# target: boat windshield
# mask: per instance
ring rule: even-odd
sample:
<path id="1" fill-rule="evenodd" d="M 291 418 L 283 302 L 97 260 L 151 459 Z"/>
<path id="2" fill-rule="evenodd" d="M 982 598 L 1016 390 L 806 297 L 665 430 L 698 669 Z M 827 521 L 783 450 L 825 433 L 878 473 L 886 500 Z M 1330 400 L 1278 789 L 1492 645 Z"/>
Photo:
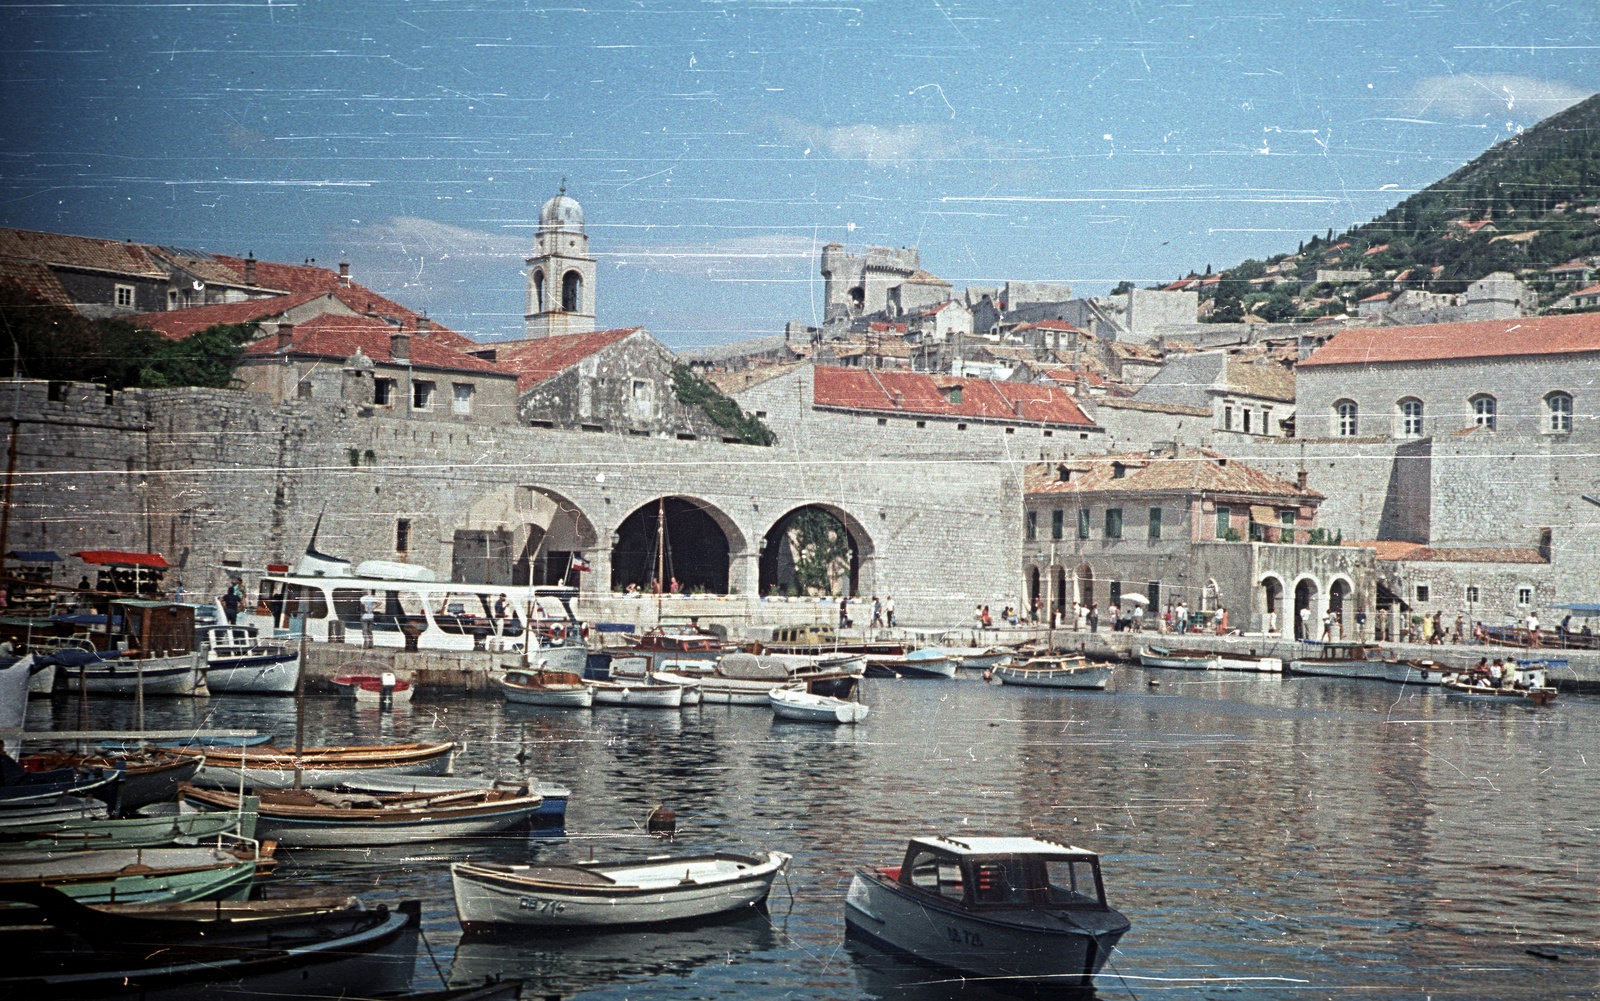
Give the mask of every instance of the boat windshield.
<path id="1" fill-rule="evenodd" d="M 1095 862 L 1083 859 L 1048 859 L 1046 863 L 1049 899 L 1052 904 L 1083 905 L 1105 907 L 1104 894 L 1098 866 Z"/>
<path id="2" fill-rule="evenodd" d="M 920 852 L 914 857 L 908 870 L 910 883 L 919 889 L 956 901 L 964 900 L 964 887 L 960 865 L 958 859 L 929 852 Z"/>

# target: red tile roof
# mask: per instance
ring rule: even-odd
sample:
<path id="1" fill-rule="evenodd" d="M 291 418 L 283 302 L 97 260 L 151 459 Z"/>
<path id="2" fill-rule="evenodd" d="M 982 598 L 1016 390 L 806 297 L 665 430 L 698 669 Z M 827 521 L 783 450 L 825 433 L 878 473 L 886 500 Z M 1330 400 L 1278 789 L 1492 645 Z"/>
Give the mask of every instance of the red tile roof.
<path id="1" fill-rule="evenodd" d="M 1384 244 L 1376 245 L 1369 248 L 1363 252 L 1362 257 L 1368 257 L 1373 256 L 1389 249 L 1390 244 Z"/>
<path id="2" fill-rule="evenodd" d="M 82 268 L 165 279 L 165 274 L 150 257 L 142 245 L 103 239 L 12 229 L 0 229 L 0 258 L 30 260 L 58 266 Z"/>
<path id="3" fill-rule="evenodd" d="M 246 357 L 268 357 L 285 353 L 295 355 L 344 360 L 355 354 L 357 350 L 375 362 L 394 363 L 391 335 L 397 330 L 384 320 L 365 316 L 347 316 L 325 313 L 294 326 L 291 346 L 286 350 L 278 348 L 278 338 L 268 337 L 251 344 L 245 351 Z M 409 361 L 415 368 L 440 370 L 503 374 L 495 365 L 421 336 L 412 336 L 409 345 Z"/>
<path id="4" fill-rule="evenodd" d="M 1600 314 L 1570 315 L 1381 328 L 1349 329 L 1337 334 L 1300 364 L 1300 368 L 1330 365 L 1391 363 L 1477 358 L 1488 358 L 1600 352 Z"/>
<path id="5" fill-rule="evenodd" d="M 0 259 L 0 281 L 14 285 L 21 289 L 30 299 L 60 307 L 71 307 L 72 299 L 49 268 L 39 262 L 11 259 Z"/>
<path id="6" fill-rule="evenodd" d="M 1090 427 L 1095 426 L 1065 389 L 1051 386 L 968 378 L 957 378 L 902 371 L 881 371 L 819 366 L 814 369 L 813 404 L 818 406 L 936 416 L 957 417 Z M 953 403 L 954 392 L 947 397 L 940 389 L 953 390 L 959 387 L 962 401 Z"/>
<path id="7" fill-rule="evenodd" d="M 1537 548 L 1527 547 L 1433 547 L 1418 543 L 1381 540 L 1346 542 L 1342 545 L 1376 549 L 1378 560 L 1388 562 L 1404 561 L 1415 562 L 1466 562 L 1532 564 L 1544 564 L 1550 562 Z"/>
<path id="8" fill-rule="evenodd" d="M 1162 493 L 1207 493 L 1296 500 L 1322 500 L 1322 495 L 1210 450 L 1184 448 L 1177 457 L 1153 456 L 1145 452 L 1072 457 L 1058 462 L 1028 465 L 1024 483 L 1026 494 L 1077 494 L 1097 492 Z M 1069 480 L 1061 481 L 1059 472 L 1063 467 L 1069 471 Z M 1124 475 L 1115 475 L 1120 465 Z"/>
<path id="9" fill-rule="evenodd" d="M 479 347 L 492 347 L 496 352 L 495 369 L 517 377 L 519 393 L 562 372 L 598 351 L 642 330 L 642 327 L 612 329 L 582 334 L 561 335 L 535 339 L 487 344 Z"/>
<path id="10" fill-rule="evenodd" d="M 1390 293 L 1386 292 L 1379 292 L 1360 299 L 1360 303 L 1388 301 Z"/>
<path id="11" fill-rule="evenodd" d="M 325 293 L 306 292 L 295 295 L 279 296 L 176 310 L 142 314 L 133 317 L 133 321 L 142 327 L 157 331 L 170 340 L 181 340 L 219 324 L 255 323 L 280 316 L 288 310 L 314 300 Z"/>

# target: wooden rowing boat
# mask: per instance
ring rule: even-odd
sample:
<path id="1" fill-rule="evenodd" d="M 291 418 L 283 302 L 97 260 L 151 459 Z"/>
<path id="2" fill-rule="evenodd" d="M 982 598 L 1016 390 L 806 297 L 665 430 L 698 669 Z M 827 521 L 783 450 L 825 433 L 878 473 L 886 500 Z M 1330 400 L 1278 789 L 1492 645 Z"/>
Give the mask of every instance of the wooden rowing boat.
<path id="1" fill-rule="evenodd" d="M 543 801 L 539 795 L 490 787 L 451 792 L 424 792 L 378 795 L 356 792 L 337 792 L 320 789 L 260 791 L 258 835 L 289 847 L 324 847 L 394 845 L 492 833 L 526 824 L 538 811 Z M 241 802 L 236 792 L 201 789 L 185 785 L 180 792 L 181 802 L 212 811 L 237 812 Z"/>
<path id="2" fill-rule="evenodd" d="M 448 775 L 456 746 L 453 742 L 382 745 L 358 745 L 304 748 L 298 759 L 293 750 L 270 745 L 243 747 L 178 748 L 177 753 L 204 757 L 205 763 L 195 777 L 195 783 L 236 789 L 241 782 L 255 789 L 291 789 L 299 766 L 302 786 L 329 788 L 374 773 L 398 775 Z"/>

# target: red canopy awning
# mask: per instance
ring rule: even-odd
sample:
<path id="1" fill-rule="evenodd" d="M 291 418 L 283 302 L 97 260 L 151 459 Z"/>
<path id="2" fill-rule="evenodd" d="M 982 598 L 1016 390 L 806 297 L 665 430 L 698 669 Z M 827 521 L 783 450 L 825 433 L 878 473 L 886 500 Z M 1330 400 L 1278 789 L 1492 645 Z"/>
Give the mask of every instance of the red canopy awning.
<path id="1" fill-rule="evenodd" d="M 76 552 L 75 555 L 86 563 L 99 565 L 143 567 L 157 569 L 167 569 L 171 566 L 160 554 L 97 550 Z"/>

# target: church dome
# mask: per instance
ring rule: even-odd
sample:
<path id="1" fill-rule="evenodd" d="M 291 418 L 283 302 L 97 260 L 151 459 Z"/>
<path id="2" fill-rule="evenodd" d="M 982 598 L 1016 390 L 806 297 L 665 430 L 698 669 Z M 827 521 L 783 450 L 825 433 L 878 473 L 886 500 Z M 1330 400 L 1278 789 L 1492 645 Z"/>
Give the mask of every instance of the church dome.
<path id="1" fill-rule="evenodd" d="M 547 201 L 541 209 L 539 227 L 541 231 L 562 231 L 580 233 L 584 233 L 584 220 L 582 207 L 576 200 L 566 195 L 564 184 L 561 193 Z"/>

